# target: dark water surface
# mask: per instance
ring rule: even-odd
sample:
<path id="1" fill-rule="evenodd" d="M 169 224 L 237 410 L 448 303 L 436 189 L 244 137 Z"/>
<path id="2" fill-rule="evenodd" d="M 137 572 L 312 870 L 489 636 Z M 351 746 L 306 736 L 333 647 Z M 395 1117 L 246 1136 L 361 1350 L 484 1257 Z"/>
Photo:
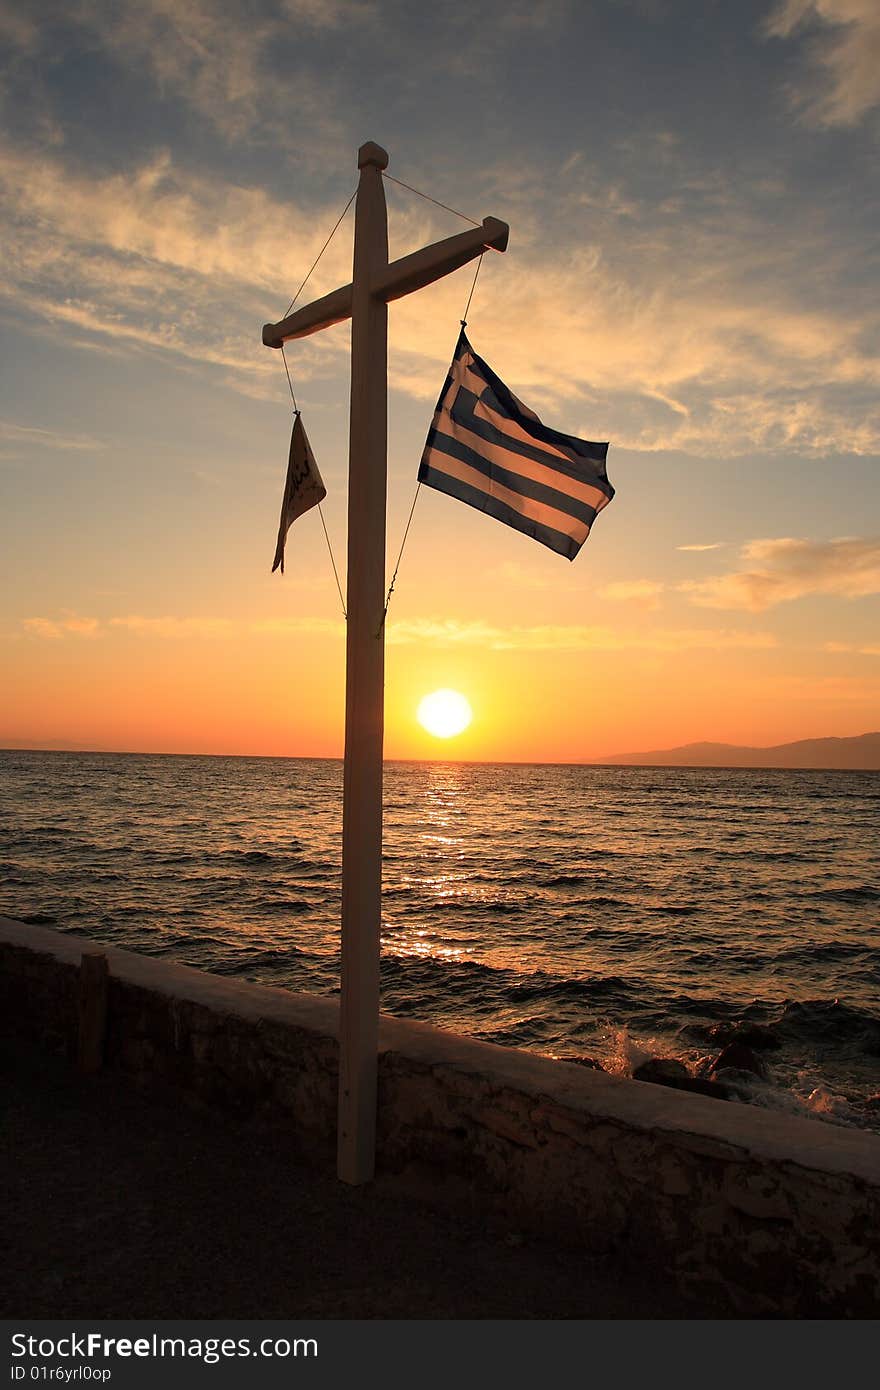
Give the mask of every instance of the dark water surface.
<path id="1" fill-rule="evenodd" d="M 623 1072 L 647 1050 L 699 1064 L 739 1027 L 760 1025 L 775 1086 L 761 1089 L 761 1103 L 878 1127 L 880 1115 L 862 1104 L 880 1089 L 880 773 L 391 762 L 386 767 L 382 1008 L 496 1042 L 565 1057 L 592 1055 Z M 0 912 L 223 974 L 327 994 L 338 988 L 342 764 L 338 761 L 3 751 L 0 755 Z"/>

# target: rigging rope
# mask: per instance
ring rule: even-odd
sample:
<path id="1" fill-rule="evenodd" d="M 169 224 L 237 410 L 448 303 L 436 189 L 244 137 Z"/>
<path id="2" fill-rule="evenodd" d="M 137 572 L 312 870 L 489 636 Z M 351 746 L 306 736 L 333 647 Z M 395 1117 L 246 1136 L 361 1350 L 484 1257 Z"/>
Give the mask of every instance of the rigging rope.
<path id="1" fill-rule="evenodd" d="M 467 325 L 467 316 L 473 296 L 485 252 L 485 249 L 479 256 L 474 277 L 468 297 L 463 316 L 460 322 L 463 330 Z"/>
<path id="2" fill-rule="evenodd" d="M 380 636 L 383 630 L 421 486 L 419 481 L 416 488 L 385 602 L 382 616 L 376 638 Z M 288 317 L 342 222 L 357 193 L 355 188 L 316 258 L 287 308 L 283 317 Z M 477 227 L 482 226 L 480 222 L 445 204 L 407 183 L 383 171 L 383 177 L 448 212 Z M 339 576 L 322 508 L 319 502 L 318 508 L 344 617 L 347 621 L 347 613 Z M 462 328 L 466 327 L 468 313 L 475 290 L 485 251 L 479 257 L 461 323 Z M 283 342 L 281 354 L 295 415 L 300 415 Z"/>
<path id="3" fill-rule="evenodd" d="M 318 509 L 327 544 L 340 601 L 344 620 L 347 621 L 347 612 L 340 582 L 329 536 L 323 514 L 321 503 L 318 503 Z"/>
<path id="4" fill-rule="evenodd" d="M 285 319 L 290 313 L 344 218 L 356 195 L 357 190 L 355 188 L 333 228 L 283 316 Z M 319 514 L 326 541 L 344 618 L 347 622 L 347 613 L 338 572 L 321 504 L 317 503 Z M 295 415 L 300 415 L 283 343 L 281 344 L 281 354 Z"/>
<path id="5" fill-rule="evenodd" d="M 405 188 L 426 200 L 443 209 L 478 227 L 482 225 L 482 223 L 439 201 L 397 178 L 383 171 L 383 177 Z"/>
<path id="6" fill-rule="evenodd" d="M 355 197 L 357 192 L 357 187 L 351 195 L 322 248 L 282 317 L 286 318 L 290 313 L 317 265 L 325 252 Z"/>
<path id="7" fill-rule="evenodd" d="M 418 482 L 389 588 L 387 594 L 381 621 L 376 636 L 380 636 L 384 627 L 399 568 L 422 482 Z M 383 177 L 405 188 L 441 208 L 478 227 L 481 223 L 437 200 L 383 170 Z M 485 248 L 480 254 L 461 322 L 462 328 L 466 327 L 468 314 L 485 252 Z"/>
<path id="8" fill-rule="evenodd" d="M 382 616 L 376 636 L 380 636 L 384 627 L 392 593 L 394 589 L 398 571 L 412 520 L 421 485 L 420 480 L 417 485 L 394 570 L 386 598 Z"/>
<path id="9" fill-rule="evenodd" d="M 297 404 L 291 377 L 284 349 L 284 345 L 282 342 L 281 349 L 282 359 L 287 378 L 289 388 L 295 414 L 300 414 Z"/>

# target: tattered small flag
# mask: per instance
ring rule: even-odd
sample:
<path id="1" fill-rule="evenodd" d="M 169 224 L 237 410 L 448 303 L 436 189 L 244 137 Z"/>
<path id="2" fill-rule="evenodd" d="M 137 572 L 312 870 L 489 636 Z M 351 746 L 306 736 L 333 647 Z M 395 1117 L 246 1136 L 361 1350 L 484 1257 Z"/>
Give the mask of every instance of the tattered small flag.
<path id="1" fill-rule="evenodd" d="M 298 411 L 295 418 L 292 432 L 287 475 L 282 505 L 277 544 L 272 572 L 279 568 L 284 574 L 284 552 L 287 533 L 293 521 L 323 500 L 326 492 Z"/>

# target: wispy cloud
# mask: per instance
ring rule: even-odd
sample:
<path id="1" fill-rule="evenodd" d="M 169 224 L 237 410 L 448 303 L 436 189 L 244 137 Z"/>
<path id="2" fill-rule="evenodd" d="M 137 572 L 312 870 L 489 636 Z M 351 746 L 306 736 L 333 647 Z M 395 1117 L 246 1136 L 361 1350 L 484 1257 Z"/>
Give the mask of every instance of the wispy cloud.
<path id="1" fill-rule="evenodd" d="M 824 705 L 831 711 L 840 705 L 863 705 L 867 707 L 867 717 L 873 722 L 866 727 L 876 727 L 875 723 L 877 706 L 880 699 L 880 676 L 824 676 L 814 672 L 807 675 L 780 675 L 762 678 L 756 684 L 756 693 L 765 698 L 772 698 L 786 705 L 792 702 L 803 702 L 818 708 Z"/>
<path id="2" fill-rule="evenodd" d="M 469 647 L 497 651 L 625 651 L 678 652 L 692 650 L 768 649 L 778 645 L 772 633 L 716 629 L 658 629 L 639 632 L 585 625 L 546 625 L 502 627 L 479 619 L 472 621 L 425 617 L 390 622 L 385 633 L 389 645 L 425 645 L 445 647 Z M 33 638 L 55 641 L 64 638 L 109 638 L 116 634 L 166 641 L 211 640 L 296 634 L 338 638 L 345 630 L 341 619 L 315 617 L 242 620 L 210 615 L 152 615 L 132 614 L 103 618 L 66 613 L 59 616 L 34 616 L 21 619 L 22 633 Z"/>
<path id="3" fill-rule="evenodd" d="M 285 292 L 319 250 L 324 218 L 306 209 L 275 203 L 264 191 L 233 186 L 178 170 L 166 152 L 129 174 L 98 177 L 68 169 L 56 157 L 36 157 L 0 147 L 0 217 L 7 251 L 3 258 L 6 297 L 35 321 L 61 323 L 146 352 L 175 355 L 222 369 L 241 389 L 273 388 L 282 376 L 278 360 L 259 343 L 259 324 L 283 312 Z M 336 361 L 345 344 L 341 335 L 321 335 L 298 354 L 297 371 L 304 380 L 324 363 Z M 316 294 L 347 278 L 348 249 L 342 238 L 329 250 L 313 280 Z"/>
<path id="4" fill-rule="evenodd" d="M 597 626 L 567 625 L 549 625 L 501 627 L 482 621 L 461 621 L 454 619 L 417 618 L 390 623 L 387 629 L 387 640 L 390 645 L 428 644 L 443 646 L 472 646 L 499 651 L 565 651 L 588 650 L 602 651 L 641 650 L 661 652 L 676 652 L 690 650 L 768 649 L 778 645 L 773 634 L 711 629 L 676 629 L 629 632 Z"/>
<path id="5" fill-rule="evenodd" d="M 700 607 L 761 612 L 771 606 L 810 595 L 827 594 L 853 599 L 880 593 L 880 540 L 873 538 L 846 538 L 823 542 L 792 538 L 756 540 L 742 548 L 740 569 L 698 581 L 686 582 L 677 587 Z"/>
<path id="6" fill-rule="evenodd" d="M 67 452 L 92 453 L 106 448 L 104 441 L 79 433 L 64 433 L 39 427 L 22 425 L 12 421 L 0 419 L 0 456 L 7 458 L 24 456 L 34 449 Z"/>
<path id="7" fill-rule="evenodd" d="M 600 597 L 617 602 L 626 602 L 647 610 L 656 610 L 660 604 L 660 595 L 664 592 L 665 585 L 659 582 L 645 579 L 632 581 L 616 581 L 600 587 L 598 593 Z"/>
<path id="8" fill-rule="evenodd" d="M 39 26 L 34 16 L 26 14 L 20 4 L 9 4 L 7 0 L 0 2 L 0 35 L 5 43 L 15 48 L 27 51 L 34 49 L 39 43 Z"/>
<path id="9" fill-rule="evenodd" d="M 173 95 L 230 140 L 273 138 L 289 144 L 297 125 L 296 114 L 308 117 L 313 137 L 337 127 L 330 74 L 323 82 L 298 59 L 294 37 L 371 19 L 376 6 L 354 0 L 282 0 L 282 4 L 269 6 L 234 3 L 215 4 L 208 0 L 116 0 L 112 8 L 97 0 L 75 0 L 71 15 L 109 55 L 125 66 L 135 65 L 151 76 L 162 96 Z M 279 48 L 285 51 L 289 64 L 285 81 L 273 60 Z"/>
<path id="10" fill-rule="evenodd" d="M 97 619 L 80 617 L 74 614 L 68 614 L 59 618 L 31 617 L 22 620 L 23 629 L 28 634 L 36 637 L 53 640 L 69 635 L 80 637 L 93 638 L 99 633 L 100 624 Z"/>
<path id="11" fill-rule="evenodd" d="M 711 543 L 699 543 L 680 545 L 675 548 L 679 551 L 690 552 L 704 552 L 713 551 L 724 547 L 725 542 L 715 542 Z"/>
<path id="12" fill-rule="evenodd" d="M 880 644 L 848 643 L 832 641 L 823 644 L 822 650 L 831 654 L 852 654 L 876 657 L 880 655 Z"/>
<path id="13" fill-rule="evenodd" d="M 808 57 L 814 71 L 805 76 L 793 94 L 797 104 L 809 119 L 820 125 L 853 125 L 880 102 L 880 8 L 875 0 L 779 0 L 766 22 L 765 32 L 773 37 L 788 38 L 800 31 L 806 32 Z"/>
<path id="14" fill-rule="evenodd" d="M 513 387 L 561 428 L 636 450 L 731 456 L 755 452 L 880 452 L 880 354 L 876 348 L 880 311 L 853 273 L 853 254 L 810 202 L 805 208 L 785 188 L 732 190 L 722 174 L 695 176 L 672 135 L 657 132 L 656 159 L 668 161 L 669 197 L 642 197 L 621 175 L 612 197 L 607 174 L 581 151 L 561 152 L 556 167 L 495 161 L 480 182 L 490 205 L 511 218 L 513 236 L 507 257 L 488 257 L 481 274 L 475 344 Z M 260 346 L 259 324 L 278 317 L 339 213 L 338 202 L 283 197 L 184 166 L 162 151 L 122 172 L 74 162 L 71 155 L 0 146 L 0 239 L 7 248 L 4 294 L 25 321 L 62 324 L 82 340 L 175 357 L 253 396 L 274 396 L 284 384 L 277 357 Z M 121 0 L 97 37 L 129 66 L 142 60 L 156 80 L 221 123 L 274 136 L 265 122 L 279 83 L 263 69 L 276 41 L 291 43 L 292 18 L 313 36 L 346 35 L 354 22 L 375 39 L 381 7 L 338 0 L 290 0 L 289 6 L 215 7 L 204 0 Z M 392 321 L 391 384 L 428 404 L 434 400 L 449 358 L 470 272 L 465 271 L 395 305 Z M 449 232 L 448 217 L 396 189 L 391 194 L 393 255 Z M 342 330 L 296 343 L 292 359 L 300 381 L 341 367 L 347 340 Z M 350 277 L 350 229 L 347 223 L 331 244 L 308 287 L 307 296 L 322 294 Z M 97 32 L 107 9 L 95 0 L 78 0 L 74 15 Z M 538 210 L 552 206 L 555 226 L 583 228 L 563 244 Z M 540 24 L 552 27 L 556 9 L 543 6 Z M 315 109 L 333 105 L 323 91 Z"/>
<path id="15" fill-rule="evenodd" d="M 524 400 L 549 416 L 559 428 L 635 450 L 735 456 L 755 452 L 870 453 L 880 450 L 880 354 L 877 350 L 878 305 L 853 282 L 851 257 L 808 210 L 796 228 L 769 225 L 757 202 L 708 187 L 688 205 L 659 212 L 654 204 L 634 205 L 625 219 L 606 210 L 589 218 L 590 240 L 548 247 L 546 233 L 529 244 L 528 213 L 524 236 L 513 208 L 511 248 L 506 257 L 489 258 L 480 283 L 479 325 L 471 328 L 472 341 Z M 425 402 L 436 398 L 438 366 L 447 364 L 451 346 L 450 324 L 460 316 L 461 286 L 447 281 L 432 290 L 432 314 L 410 299 L 396 307 L 392 381 Z M 528 195 L 532 209 L 552 200 L 559 222 L 576 221 L 579 196 L 601 182 L 599 172 L 577 165 L 571 187 L 560 190 L 555 171 L 528 171 Z M 819 261 L 834 293 L 802 294 Z M 687 216 L 687 255 L 682 255 L 681 218 Z"/>
<path id="16" fill-rule="evenodd" d="M 295 21 L 312 26 L 316 29 L 336 29 L 361 22 L 376 21 L 379 17 L 378 4 L 367 0 L 282 0 L 281 7 L 282 13 Z"/>
<path id="17" fill-rule="evenodd" d="M 508 561 L 494 567 L 488 574 L 487 578 L 506 587 L 535 590 L 544 590 L 551 587 L 551 581 L 547 576 L 535 570 L 527 568 L 517 562 Z"/>
<path id="18" fill-rule="evenodd" d="M 192 617 L 128 615 L 109 619 L 107 626 L 112 629 L 122 629 L 134 635 L 178 639 L 197 637 L 228 638 L 234 634 L 236 624 L 230 619 L 219 617 Z"/>
<path id="19" fill-rule="evenodd" d="M 317 617 L 241 620 L 222 616 L 200 615 L 187 616 L 130 614 L 101 618 L 65 614 L 59 617 L 36 616 L 22 619 L 21 628 L 28 636 L 53 640 L 65 637 L 107 637 L 120 633 L 141 638 L 177 641 L 199 639 L 223 639 L 298 633 L 323 636 L 338 636 L 345 630 L 341 619 L 328 619 Z"/>

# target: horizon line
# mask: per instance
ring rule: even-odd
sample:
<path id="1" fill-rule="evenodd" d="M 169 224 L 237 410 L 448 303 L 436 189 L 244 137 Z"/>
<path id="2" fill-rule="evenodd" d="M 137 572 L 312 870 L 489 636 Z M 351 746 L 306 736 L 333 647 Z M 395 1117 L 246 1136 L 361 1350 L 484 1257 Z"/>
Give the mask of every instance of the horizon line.
<path id="1" fill-rule="evenodd" d="M 877 771 L 877 768 L 836 768 L 832 766 L 806 767 L 735 763 L 623 762 L 619 760 L 639 758 L 639 753 L 625 753 L 590 759 L 571 760 L 549 759 L 494 759 L 435 757 L 385 757 L 382 764 L 454 764 L 464 766 L 567 767 L 617 767 L 712 771 Z M 280 753 L 203 752 L 196 750 L 181 751 L 72 747 L 46 747 L 23 745 L 16 747 L 0 747 L 0 754 L 31 752 L 68 755 L 131 757 L 200 758 L 252 760 L 321 761 L 344 763 L 344 755 Z M 715 746 L 745 751 L 764 752 L 805 743 L 823 741 L 838 742 L 878 736 L 878 730 L 856 735 L 821 735 L 806 739 L 792 740 L 788 744 L 758 745 L 741 745 L 702 740 L 664 750 L 646 750 L 642 756 L 648 757 L 652 753 L 684 751 L 688 747 Z"/>

